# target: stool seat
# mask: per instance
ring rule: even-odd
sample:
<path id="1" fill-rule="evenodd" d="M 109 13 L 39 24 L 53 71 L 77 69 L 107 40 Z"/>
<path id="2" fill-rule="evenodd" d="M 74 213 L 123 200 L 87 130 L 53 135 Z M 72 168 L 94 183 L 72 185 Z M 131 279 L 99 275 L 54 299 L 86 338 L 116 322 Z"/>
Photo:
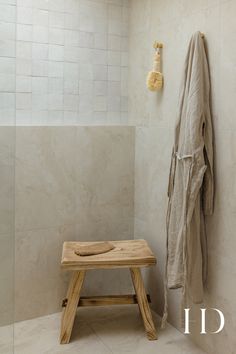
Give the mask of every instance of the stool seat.
<path id="1" fill-rule="evenodd" d="M 149 247 L 146 241 L 142 239 L 136 240 L 112 241 L 108 241 L 116 247 L 114 249 L 106 253 L 96 255 L 84 256 L 79 256 L 74 252 L 78 246 L 92 245 L 95 242 L 64 242 L 62 255 L 61 266 L 63 269 L 74 270 L 101 269 L 140 267 L 150 266 L 156 264 L 156 259 Z"/>
<path id="2" fill-rule="evenodd" d="M 69 343 L 78 306 L 98 306 L 122 304 L 138 304 L 143 321 L 146 333 L 149 340 L 157 340 L 157 335 L 150 308 L 149 306 L 150 296 L 146 294 L 140 267 L 152 266 L 156 264 L 156 259 L 149 247 L 146 241 L 142 239 L 136 240 L 114 241 L 109 241 L 115 248 L 105 253 L 87 256 L 79 256 L 74 252 L 80 246 L 93 245 L 95 242 L 64 242 L 63 247 L 61 263 L 61 267 L 65 270 L 70 270 L 72 274 L 66 297 L 63 301 L 63 308 L 61 324 L 60 343 L 65 344 Z M 134 288 L 136 295 L 110 295 L 104 296 L 82 297 L 80 295 L 86 272 L 92 269 L 116 269 L 119 268 L 129 268 Z"/>

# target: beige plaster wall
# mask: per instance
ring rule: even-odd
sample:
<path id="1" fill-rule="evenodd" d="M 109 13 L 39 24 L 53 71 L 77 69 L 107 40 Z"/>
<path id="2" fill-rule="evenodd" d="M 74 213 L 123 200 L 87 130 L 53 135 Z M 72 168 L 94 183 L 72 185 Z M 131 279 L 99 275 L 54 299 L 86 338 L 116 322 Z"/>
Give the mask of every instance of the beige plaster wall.
<path id="1" fill-rule="evenodd" d="M 236 11 L 236 2 L 232 0 L 200 0 L 196 1 L 178 0 L 131 0 L 130 34 L 130 64 L 129 85 L 130 123 L 136 125 L 135 182 L 135 238 L 142 237 L 147 239 L 157 254 L 158 262 L 156 269 L 147 273 L 146 280 L 154 302 L 154 308 L 161 313 L 163 305 L 163 288 L 162 284 L 165 256 L 165 220 L 167 197 L 166 193 L 170 159 L 181 75 L 184 60 L 191 35 L 197 30 L 205 32 L 210 67 L 212 87 L 212 109 L 215 134 L 215 163 L 216 187 L 215 214 L 207 220 L 209 263 L 209 275 L 205 303 L 205 307 L 217 307 L 223 311 L 226 322 L 224 331 L 217 335 L 200 335 L 198 323 L 191 322 L 192 339 L 211 354 L 234 353 L 235 348 L 236 288 L 235 283 L 236 267 L 235 258 L 236 240 L 235 235 L 236 223 L 235 219 L 236 206 L 235 169 L 236 163 L 236 123 L 235 119 L 236 75 L 236 47 L 235 43 L 236 29 L 235 15 Z M 153 51 L 152 46 L 154 40 L 162 41 L 164 45 L 163 54 L 163 70 L 165 82 L 161 93 L 149 93 L 145 86 L 146 75 L 152 66 Z M 179 305 L 180 299 L 178 291 L 169 292 L 170 322 L 179 327 Z M 209 330 L 216 330 L 218 319 L 212 312 L 208 316 L 207 325 Z M 197 321 L 197 310 L 191 312 L 192 321 Z"/>
<path id="2" fill-rule="evenodd" d="M 133 238 L 134 190 L 134 147 L 135 130 L 131 127 L 85 127 L 16 127 L 16 164 L 15 178 L 16 184 L 15 201 L 15 320 L 18 321 L 60 311 L 61 307 L 61 300 L 65 297 L 68 278 L 68 274 L 60 271 L 60 263 L 62 243 L 67 240 L 103 240 L 128 239 Z M 83 291 L 84 294 L 112 294 L 130 291 L 131 284 L 128 272 L 124 271 L 120 272 L 114 271 L 106 271 L 88 272 Z"/>
<path id="3" fill-rule="evenodd" d="M 0 326 L 12 323 L 14 319 L 14 160 L 15 138 L 14 129 L 10 127 L 0 127 L 0 270 Z"/>

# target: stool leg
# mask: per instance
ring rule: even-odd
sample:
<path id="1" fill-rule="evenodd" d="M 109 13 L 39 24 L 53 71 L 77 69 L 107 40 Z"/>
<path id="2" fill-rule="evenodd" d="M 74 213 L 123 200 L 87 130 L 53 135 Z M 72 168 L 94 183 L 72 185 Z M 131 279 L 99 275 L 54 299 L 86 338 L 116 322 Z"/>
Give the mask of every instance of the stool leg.
<path id="1" fill-rule="evenodd" d="M 74 271 L 71 279 L 67 293 L 67 304 L 65 308 L 63 310 L 61 324 L 60 342 L 61 344 L 65 344 L 69 343 L 71 335 L 75 317 L 80 296 L 80 293 L 85 275 L 85 271 Z"/>
<path id="2" fill-rule="evenodd" d="M 154 323 L 153 322 L 151 311 L 149 305 L 147 298 L 145 289 L 142 277 L 141 272 L 139 268 L 130 268 L 131 275 L 136 294 L 140 311 L 141 313 L 145 329 L 149 340 L 155 340 L 157 339 L 157 335 Z"/>

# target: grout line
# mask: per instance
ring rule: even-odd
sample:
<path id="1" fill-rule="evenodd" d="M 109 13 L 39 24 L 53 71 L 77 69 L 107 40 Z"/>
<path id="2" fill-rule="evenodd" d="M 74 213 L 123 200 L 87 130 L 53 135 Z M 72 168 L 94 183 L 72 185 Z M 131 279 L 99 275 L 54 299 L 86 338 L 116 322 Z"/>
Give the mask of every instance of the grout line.
<path id="1" fill-rule="evenodd" d="M 105 343 L 103 339 L 99 336 L 92 326 L 87 322 L 87 321 L 86 319 L 86 323 L 91 330 L 94 334 L 101 342 L 110 352 L 111 354 L 115 354 L 114 353 L 110 347 L 110 346 L 106 344 L 108 343 Z"/>

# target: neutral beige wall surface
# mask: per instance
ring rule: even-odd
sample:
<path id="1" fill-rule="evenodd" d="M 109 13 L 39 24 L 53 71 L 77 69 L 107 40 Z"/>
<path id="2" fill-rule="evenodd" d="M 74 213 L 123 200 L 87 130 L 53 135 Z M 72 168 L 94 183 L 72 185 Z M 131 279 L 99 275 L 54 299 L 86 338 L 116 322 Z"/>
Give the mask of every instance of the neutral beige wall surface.
<path id="1" fill-rule="evenodd" d="M 10 127 L 0 127 L 0 270 L 0 326 L 6 325 L 12 323 L 14 319 L 14 169 L 14 161 L 15 137 L 14 128 Z"/>
<path id="2" fill-rule="evenodd" d="M 205 307 L 216 307 L 224 312 L 226 324 L 222 333 L 215 335 L 199 335 L 199 325 L 191 322 L 192 338 L 205 350 L 211 354 L 234 353 L 236 342 L 235 338 L 236 322 L 236 287 L 235 283 L 236 269 L 235 253 L 236 245 L 235 231 L 236 227 L 236 152 L 236 131 L 235 108 L 236 86 L 236 24 L 235 20 L 236 0 L 192 0 L 131 0 L 130 34 L 130 65 L 129 84 L 130 124 L 136 125 L 135 182 L 135 238 L 142 237 L 147 239 L 157 254 L 158 262 L 156 269 L 147 273 L 146 280 L 150 290 L 155 309 L 161 312 L 163 305 L 163 288 L 162 284 L 165 256 L 165 219 L 167 198 L 166 194 L 171 150 L 173 142 L 173 131 L 175 123 L 181 74 L 184 60 L 191 35 L 198 30 L 205 33 L 210 68 L 212 88 L 212 109 L 215 134 L 215 162 L 216 194 L 214 215 L 207 219 L 209 261 L 209 274 L 205 302 Z M 161 93 L 149 93 L 145 86 L 147 72 L 151 69 L 153 52 L 152 46 L 154 39 L 164 43 L 163 58 L 164 87 Z M 178 291 L 171 291 L 169 295 L 169 319 L 175 326 L 179 327 L 179 305 L 180 299 Z M 217 327 L 217 317 L 212 312 L 208 315 L 207 328 L 214 331 Z M 191 312 L 192 320 L 196 320 L 198 309 Z"/>
<path id="3" fill-rule="evenodd" d="M 15 179 L 16 183 L 15 202 L 15 320 L 19 321 L 60 311 L 62 298 L 66 295 L 68 275 L 60 271 L 60 260 L 63 241 L 73 240 L 94 241 L 103 240 L 128 239 L 133 238 L 134 188 L 134 127 L 64 127 L 16 127 L 16 164 Z M 129 272 L 124 271 L 120 272 L 114 271 L 89 271 L 84 285 L 83 293 L 93 295 L 98 294 L 120 293 L 130 291 L 131 284 Z"/>

